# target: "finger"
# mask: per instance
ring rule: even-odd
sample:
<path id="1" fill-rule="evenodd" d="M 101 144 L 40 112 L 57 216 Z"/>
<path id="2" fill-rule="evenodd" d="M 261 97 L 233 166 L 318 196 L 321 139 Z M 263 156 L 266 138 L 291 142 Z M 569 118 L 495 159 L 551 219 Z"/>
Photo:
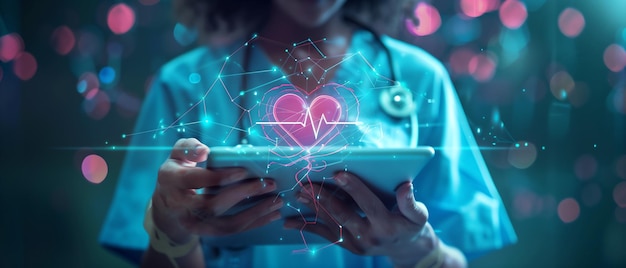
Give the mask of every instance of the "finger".
<path id="1" fill-rule="evenodd" d="M 415 199 L 413 189 L 413 185 L 410 181 L 406 183 L 401 185 L 396 192 L 396 196 L 398 207 L 402 215 L 412 222 L 417 224 L 421 226 L 425 225 L 428 219 L 428 211 L 425 205 L 421 202 L 417 202 Z"/>
<path id="2" fill-rule="evenodd" d="M 347 205 L 345 201 L 336 197 L 334 193 L 317 184 L 310 184 L 303 187 L 301 192 L 297 194 L 298 202 L 302 203 L 316 213 L 316 216 L 321 218 L 328 224 L 333 223 L 337 225 L 337 228 L 346 228 L 349 230 L 358 232 L 368 224 L 366 220 L 362 218 L 354 208 Z"/>
<path id="3" fill-rule="evenodd" d="M 281 218 L 279 209 L 283 206 L 283 200 L 272 197 L 265 199 L 258 204 L 239 213 L 234 215 L 211 218 L 200 221 L 195 216 L 190 213 L 180 221 L 184 227 L 190 232 L 202 235 L 220 236 L 233 234 L 242 232 L 268 224 Z"/>
<path id="4" fill-rule="evenodd" d="M 273 180 L 267 179 L 259 179 L 239 184 L 233 185 L 221 190 L 217 195 L 212 195 L 208 201 L 205 199 L 195 203 L 204 209 L 217 216 L 221 215 L 233 207 L 240 202 L 248 198 L 265 194 L 276 190 L 276 184 Z"/>
<path id="5" fill-rule="evenodd" d="M 337 227 L 331 228 L 327 225 L 321 222 L 306 222 L 299 218 L 287 218 L 282 226 L 286 229 L 292 229 L 296 230 L 309 232 L 317 235 L 331 242 L 342 242 L 343 240 L 342 234 Z"/>
<path id="6" fill-rule="evenodd" d="M 334 177 L 336 184 L 349 194 L 365 214 L 372 224 L 378 224 L 386 222 L 389 217 L 389 210 L 384 205 L 378 196 L 377 196 L 357 177 L 347 172 L 339 172 Z"/>
<path id="7" fill-rule="evenodd" d="M 356 245 L 354 237 L 346 230 L 342 229 L 332 228 L 327 225 L 320 222 L 304 222 L 298 218 L 287 218 L 283 226 L 286 229 L 291 229 L 308 232 L 319 236 L 327 240 L 332 243 L 337 243 L 343 247 L 356 254 L 358 254 L 363 251 Z"/>
<path id="8" fill-rule="evenodd" d="M 209 152 L 209 148 L 194 138 L 188 138 L 186 139 L 179 139 L 175 144 L 170 154 L 170 158 L 178 161 L 185 166 L 196 166 L 196 163 L 206 161 Z"/>
<path id="9" fill-rule="evenodd" d="M 189 167 L 181 166 L 180 163 L 172 159 L 168 159 L 161 167 L 159 171 L 159 182 L 165 185 L 172 185 L 179 189 L 196 189 L 204 187 L 225 186 L 240 181 L 247 178 L 247 173 L 245 169 L 239 168 L 232 168 L 216 170 L 211 170 L 198 167 Z"/>

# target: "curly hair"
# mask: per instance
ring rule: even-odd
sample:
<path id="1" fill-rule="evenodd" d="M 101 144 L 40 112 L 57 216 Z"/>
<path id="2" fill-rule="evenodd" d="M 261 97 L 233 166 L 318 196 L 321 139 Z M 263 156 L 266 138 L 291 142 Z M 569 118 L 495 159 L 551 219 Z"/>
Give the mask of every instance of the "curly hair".
<path id="1" fill-rule="evenodd" d="M 199 30 L 200 36 L 205 39 L 220 42 L 219 39 L 230 40 L 243 34 L 249 34 L 266 20 L 269 16 L 272 0 L 241 0 L 237 1 L 227 0 L 174 0 L 174 7 L 175 17 L 181 22 L 189 27 Z M 399 10 L 400 15 L 404 15 L 410 6 L 416 0 L 347 0 L 343 9 L 350 16 L 363 22 L 367 21 L 370 26 L 380 32 L 384 31 L 386 34 L 395 35 L 388 31 L 394 27 L 385 27 L 397 22 L 403 16 L 397 16 Z"/>

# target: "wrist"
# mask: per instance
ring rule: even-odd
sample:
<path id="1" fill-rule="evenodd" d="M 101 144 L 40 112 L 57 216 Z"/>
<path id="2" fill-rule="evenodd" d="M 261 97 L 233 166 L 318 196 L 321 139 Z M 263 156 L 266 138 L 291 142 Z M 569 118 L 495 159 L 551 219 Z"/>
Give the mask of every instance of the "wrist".
<path id="1" fill-rule="evenodd" d="M 414 245 L 409 247 L 404 250 L 391 255 L 389 257 L 394 267 L 397 268 L 432 267 L 437 267 L 435 268 L 443 267 L 442 265 L 445 258 L 445 253 L 443 250 L 443 244 L 436 235 L 429 223 L 427 222 L 420 233 L 418 238 L 414 240 Z"/>
<path id="2" fill-rule="evenodd" d="M 146 213 L 146 218 L 150 212 L 152 218 L 152 222 L 153 226 L 162 232 L 166 234 L 169 239 L 174 242 L 180 244 L 184 244 L 197 237 L 191 233 L 182 228 L 178 223 L 176 219 L 164 212 L 162 207 L 152 205 Z M 152 235 L 150 238 L 152 239 Z"/>
<path id="3" fill-rule="evenodd" d="M 150 202 L 144 218 L 144 228 L 149 235 L 150 243 L 150 247 L 154 250 L 168 257 L 172 264 L 177 267 L 175 259 L 185 256 L 192 252 L 199 244 L 199 240 L 198 236 L 190 234 L 187 232 L 173 232 L 167 233 L 159 228 L 154 222 L 155 216 L 153 213 L 152 202 Z M 169 235 L 173 235 L 174 239 Z"/>

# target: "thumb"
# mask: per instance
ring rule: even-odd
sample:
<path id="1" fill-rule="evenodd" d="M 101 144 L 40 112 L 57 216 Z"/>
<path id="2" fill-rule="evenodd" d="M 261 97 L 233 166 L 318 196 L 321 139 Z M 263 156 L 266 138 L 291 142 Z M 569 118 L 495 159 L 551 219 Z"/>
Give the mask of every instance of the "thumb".
<path id="1" fill-rule="evenodd" d="M 172 150 L 170 155 L 170 159 L 179 161 L 182 165 L 189 166 L 195 166 L 198 162 L 202 162 L 207 160 L 207 156 L 209 152 L 209 148 L 196 139 L 194 138 L 188 138 L 184 139 L 179 139 L 175 144 Z"/>
<path id="2" fill-rule="evenodd" d="M 396 192 L 396 197 L 399 209 L 402 215 L 412 222 L 422 226 L 425 225 L 428 219 L 428 211 L 425 205 L 421 202 L 417 202 L 414 197 L 413 186 L 411 182 L 406 183 L 401 185 Z"/>

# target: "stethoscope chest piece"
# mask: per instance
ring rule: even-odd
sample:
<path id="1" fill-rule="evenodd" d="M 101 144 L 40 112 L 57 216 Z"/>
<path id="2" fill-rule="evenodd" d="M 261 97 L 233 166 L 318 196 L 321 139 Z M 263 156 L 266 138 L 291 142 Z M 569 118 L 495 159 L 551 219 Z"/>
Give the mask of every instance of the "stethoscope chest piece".
<path id="1" fill-rule="evenodd" d="M 393 117 L 402 118 L 410 116 L 414 111 L 415 105 L 411 91 L 404 87 L 400 85 L 396 85 L 381 91 L 379 98 L 380 105 L 384 112 Z"/>

